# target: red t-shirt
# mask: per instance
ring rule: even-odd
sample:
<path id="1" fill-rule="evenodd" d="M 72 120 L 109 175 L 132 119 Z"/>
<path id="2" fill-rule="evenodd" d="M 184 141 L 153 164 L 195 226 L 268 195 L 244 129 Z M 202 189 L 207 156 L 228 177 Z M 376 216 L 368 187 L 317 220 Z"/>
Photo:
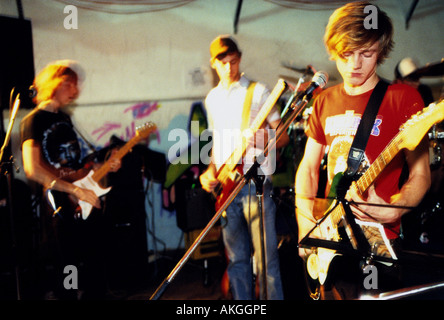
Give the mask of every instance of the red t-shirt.
<path id="1" fill-rule="evenodd" d="M 312 114 L 309 119 L 306 134 L 321 144 L 328 146 L 328 162 L 327 169 L 329 186 L 336 173 L 345 171 L 348 153 L 363 113 L 373 90 L 352 97 L 346 93 L 342 84 L 324 90 L 315 100 Z M 392 84 L 388 88 L 378 112 L 373 129 L 369 138 L 365 152 L 365 159 L 370 165 L 375 160 L 399 131 L 400 126 L 404 123 L 414 114 L 423 109 L 424 103 L 419 93 L 412 87 L 402 84 Z M 404 163 L 403 153 L 401 151 L 375 180 L 376 193 L 386 201 L 390 203 L 390 197 L 399 192 L 399 181 Z M 400 222 L 390 226 L 386 226 L 386 232 L 389 239 L 396 238 L 399 234 L 399 228 Z"/>

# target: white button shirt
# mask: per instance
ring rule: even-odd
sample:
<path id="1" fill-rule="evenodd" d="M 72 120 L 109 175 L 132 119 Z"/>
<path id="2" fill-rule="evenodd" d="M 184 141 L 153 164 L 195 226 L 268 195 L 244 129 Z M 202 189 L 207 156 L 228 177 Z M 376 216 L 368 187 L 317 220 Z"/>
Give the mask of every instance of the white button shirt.
<path id="1" fill-rule="evenodd" d="M 242 142 L 241 126 L 244 103 L 248 87 L 251 81 L 242 75 L 238 81 L 234 83 L 227 89 L 223 88 L 220 83 L 209 92 L 205 100 L 205 104 L 209 124 L 209 128 L 213 133 L 213 140 L 212 159 L 218 170 L 224 164 L 234 151 Z M 260 83 L 257 83 L 254 90 L 250 114 L 250 124 L 254 120 L 260 109 L 267 99 L 270 93 L 266 86 Z M 254 155 L 260 154 L 264 148 L 249 148 L 243 160 L 244 164 L 244 174 L 250 168 L 253 163 Z M 274 152 L 270 150 L 268 158 L 261 166 L 262 171 L 267 175 L 273 174 L 275 166 Z M 266 121 L 269 123 L 280 119 L 280 115 L 275 105 L 268 115 Z"/>

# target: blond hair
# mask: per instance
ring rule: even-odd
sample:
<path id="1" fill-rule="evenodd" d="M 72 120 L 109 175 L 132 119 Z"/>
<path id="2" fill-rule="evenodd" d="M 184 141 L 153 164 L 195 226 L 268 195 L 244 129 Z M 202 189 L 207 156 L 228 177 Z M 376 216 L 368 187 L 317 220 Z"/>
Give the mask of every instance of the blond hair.
<path id="1" fill-rule="evenodd" d="M 334 11 L 329 20 L 324 37 L 324 42 L 331 59 L 335 60 L 342 57 L 343 53 L 372 46 L 377 41 L 379 41 L 379 50 L 377 63 L 380 64 L 387 58 L 394 45 L 393 38 L 393 26 L 391 20 L 384 11 L 380 10 L 376 5 L 371 5 L 377 9 L 377 25 L 375 29 L 366 27 L 365 21 L 369 14 L 365 9 L 371 3 L 364 1 L 350 3 Z"/>
<path id="2" fill-rule="evenodd" d="M 60 60 L 48 64 L 47 66 L 43 68 L 35 78 L 33 85 L 37 92 L 33 102 L 38 103 L 51 99 L 62 82 L 67 81 L 71 81 L 77 84 L 84 79 L 84 74 L 83 70 L 75 61 L 69 60 Z"/>

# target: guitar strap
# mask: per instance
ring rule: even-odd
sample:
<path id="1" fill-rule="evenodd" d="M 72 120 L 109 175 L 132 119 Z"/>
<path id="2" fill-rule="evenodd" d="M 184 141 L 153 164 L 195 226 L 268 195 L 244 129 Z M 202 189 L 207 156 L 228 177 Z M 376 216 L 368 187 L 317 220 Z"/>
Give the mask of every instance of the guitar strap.
<path id="1" fill-rule="evenodd" d="M 97 150 L 85 137 L 73 124 L 72 127 L 77 134 L 82 138 L 87 145 L 93 152 L 97 152 Z"/>
<path id="2" fill-rule="evenodd" d="M 370 97 L 363 115 L 362 117 L 348 155 L 347 163 L 348 167 L 344 175 L 349 178 L 352 178 L 356 173 L 360 165 L 363 158 L 368 139 L 373 128 L 376 116 L 389 84 L 386 80 L 380 80 L 374 89 Z"/>
<path id="3" fill-rule="evenodd" d="M 389 84 L 384 80 L 380 80 L 375 87 L 370 97 L 362 117 L 348 155 L 347 164 L 347 169 L 336 187 L 336 193 L 339 198 L 345 198 L 346 194 L 353 179 L 361 164 L 369 137 L 373 128 L 376 116 Z M 361 230 L 353 218 L 353 214 L 348 206 L 343 206 L 348 223 L 355 238 L 356 239 L 358 248 L 364 252 L 369 251 L 369 243 Z"/>
<path id="4" fill-rule="evenodd" d="M 245 129 L 249 128 L 250 124 L 250 116 L 251 106 L 253 98 L 254 88 L 255 90 L 256 82 L 251 81 L 248 87 L 246 95 L 246 96 L 244 101 L 241 124 L 241 131 L 245 130 Z"/>

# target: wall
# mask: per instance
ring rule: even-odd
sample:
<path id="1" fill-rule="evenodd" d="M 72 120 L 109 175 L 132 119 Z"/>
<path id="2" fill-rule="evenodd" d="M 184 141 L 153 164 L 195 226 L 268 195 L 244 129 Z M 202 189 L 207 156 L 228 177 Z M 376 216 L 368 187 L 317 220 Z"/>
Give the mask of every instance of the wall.
<path id="1" fill-rule="evenodd" d="M 51 60 L 68 58 L 78 60 L 86 70 L 87 76 L 80 98 L 72 109 L 74 121 L 87 138 L 99 146 L 103 146 L 112 134 L 128 138 L 132 131 L 127 130 L 147 121 L 154 121 L 159 128 L 158 135 L 150 143 L 151 149 L 166 153 L 172 142 L 168 142 L 168 132 L 173 128 L 186 128 L 191 104 L 195 101 L 201 101 L 216 81 L 214 74 L 209 67 L 208 45 L 217 34 L 232 33 L 237 0 L 195 0 L 186 5 L 167 10 L 125 15 L 94 11 L 78 8 L 78 29 L 64 29 L 65 2 L 50 0 L 23 0 L 24 17 L 32 21 L 35 68 L 37 72 Z M 242 68 L 251 78 L 264 81 L 271 89 L 282 76 L 295 84 L 300 74 L 282 67 L 283 62 L 304 69 L 309 63 L 318 70 L 326 70 L 330 76 L 329 86 L 337 83 L 340 79 L 333 62 L 329 61 L 322 42 L 323 32 L 333 6 L 320 6 L 312 5 L 310 10 L 294 9 L 263 0 L 244 0 L 236 37 L 243 52 Z M 376 3 L 389 14 L 395 25 L 395 47 L 390 59 L 380 67 L 380 75 L 389 79 L 393 79 L 393 70 L 398 61 L 406 56 L 415 57 L 422 65 L 440 60 L 444 55 L 443 33 L 440 25 L 444 17 L 444 5 L 442 1 L 420 0 L 407 30 L 404 21 L 410 2 L 397 0 L 381 0 Z M 155 210 L 157 229 L 156 234 L 170 248 L 176 247 L 181 235 L 175 224 L 174 213 L 163 211 L 158 204 Z M 27 110 L 20 110 L 11 143 L 19 166 L 21 162 L 18 138 L 18 123 Z M 0 4 L 0 14 L 17 17 L 16 0 L 3 0 Z M 443 83 L 442 77 L 426 80 L 439 94 Z M 154 196 L 158 200 L 159 194 L 156 186 Z M 5 128 L 9 123 L 5 114 Z M 142 112 L 133 112 L 135 108 Z"/>

